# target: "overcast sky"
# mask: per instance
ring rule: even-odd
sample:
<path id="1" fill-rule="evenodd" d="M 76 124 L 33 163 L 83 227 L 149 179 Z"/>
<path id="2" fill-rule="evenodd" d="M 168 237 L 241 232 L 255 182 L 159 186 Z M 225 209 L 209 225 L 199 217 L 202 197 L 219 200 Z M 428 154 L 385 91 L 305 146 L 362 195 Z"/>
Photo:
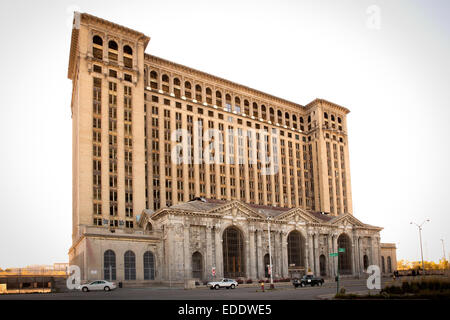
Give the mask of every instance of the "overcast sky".
<path id="1" fill-rule="evenodd" d="M 151 37 L 147 52 L 304 105 L 318 96 L 349 108 L 348 125 L 354 215 L 363 222 L 383 227 L 382 242 L 392 242 L 398 245 L 398 259 L 420 260 L 418 230 L 410 222 L 420 223 L 429 218 L 423 229 L 424 259 L 438 261 L 443 255 L 441 238 L 450 253 L 450 187 L 450 131 L 448 123 L 450 116 L 450 1 L 379 1 L 375 0 L 283 1 L 77 1 L 35 1 L 1 0 L 0 5 L 0 65 L 2 72 L 0 80 L 0 145 L 2 152 L 0 171 L 0 268 L 68 261 L 68 250 L 71 244 L 71 120 L 70 115 L 71 81 L 67 79 L 67 72 L 73 11 L 86 12 L 142 32 Z"/>

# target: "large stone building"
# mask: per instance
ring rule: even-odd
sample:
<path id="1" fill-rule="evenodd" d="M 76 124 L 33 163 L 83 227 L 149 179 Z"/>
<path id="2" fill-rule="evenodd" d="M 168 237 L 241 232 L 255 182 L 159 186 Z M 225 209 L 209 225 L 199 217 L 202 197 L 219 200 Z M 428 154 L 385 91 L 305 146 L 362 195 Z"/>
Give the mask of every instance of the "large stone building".
<path id="1" fill-rule="evenodd" d="M 350 177 L 346 119 L 349 109 L 319 98 L 306 105 L 297 104 L 203 72 L 144 53 L 150 38 L 139 32 L 87 14 L 75 13 L 71 42 L 68 76 L 73 82 L 72 104 L 73 134 L 73 243 L 69 252 L 70 264 L 80 266 L 83 280 L 102 278 L 129 281 L 181 281 L 192 278 L 205 280 L 211 278 L 213 268 L 217 277 L 225 276 L 258 279 L 267 277 L 269 261 L 269 224 L 274 277 L 283 278 L 309 271 L 331 277 L 339 270 L 340 274 L 360 275 L 369 264 L 380 264 L 380 228 L 362 223 L 353 216 Z M 329 255 L 338 248 L 345 248 L 337 260 Z"/>

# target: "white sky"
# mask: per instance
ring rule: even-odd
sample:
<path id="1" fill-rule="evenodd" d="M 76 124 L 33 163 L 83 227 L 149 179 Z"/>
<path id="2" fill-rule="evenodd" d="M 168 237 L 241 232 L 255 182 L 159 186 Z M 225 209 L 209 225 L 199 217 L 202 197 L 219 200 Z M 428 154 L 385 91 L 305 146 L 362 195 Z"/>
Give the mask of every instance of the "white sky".
<path id="1" fill-rule="evenodd" d="M 0 268 L 67 261 L 71 238 L 71 124 L 70 114 L 71 81 L 67 79 L 67 71 L 73 10 L 86 12 L 140 31 L 151 37 L 147 52 L 305 105 L 318 96 L 349 108 L 348 124 L 354 215 L 363 222 L 384 227 L 381 241 L 398 243 L 398 258 L 418 260 L 420 256 L 417 228 L 410 225 L 410 220 L 420 223 L 427 218 L 432 220 L 423 229 L 424 259 L 437 260 L 443 256 L 440 238 L 444 239 L 450 252 L 450 218 L 449 197 L 450 130 L 447 123 L 450 118 L 450 1 L 381 1 L 377 0 L 283 1 L 70 1 L 22 1 L 2 0 L 0 4 L 0 69 L 2 73 L 0 80 L 0 149 L 2 153 L 0 165 Z M 365 10 L 375 4 L 381 11 L 380 29 L 369 29 L 366 24 L 369 17 Z"/>

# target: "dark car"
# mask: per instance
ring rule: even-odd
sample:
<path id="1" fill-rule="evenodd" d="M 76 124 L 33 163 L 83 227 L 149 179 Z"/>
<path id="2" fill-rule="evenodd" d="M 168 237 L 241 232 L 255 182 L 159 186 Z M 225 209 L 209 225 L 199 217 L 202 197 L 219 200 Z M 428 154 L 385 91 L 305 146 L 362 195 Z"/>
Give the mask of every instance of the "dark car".
<path id="1" fill-rule="evenodd" d="M 315 285 L 322 286 L 324 282 L 324 279 L 322 278 L 315 277 L 312 275 L 306 275 L 299 279 L 295 279 L 293 280 L 293 284 L 296 288 L 300 286 L 300 287 L 304 287 L 308 285 L 315 286 Z"/>

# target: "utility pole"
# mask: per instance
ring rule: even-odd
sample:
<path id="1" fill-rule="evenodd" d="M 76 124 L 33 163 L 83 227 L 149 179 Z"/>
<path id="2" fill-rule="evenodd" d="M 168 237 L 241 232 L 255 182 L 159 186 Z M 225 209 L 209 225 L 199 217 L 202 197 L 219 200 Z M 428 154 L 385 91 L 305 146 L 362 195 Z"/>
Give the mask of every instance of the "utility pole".
<path id="1" fill-rule="evenodd" d="M 413 224 L 417 226 L 419 231 L 419 235 L 420 245 L 421 252 L 422 270 L 423 275 L 425 272 L 423 256 L 422 239 L 421 233 L 423 224 L 430 221 L 430 219 L 427 219 L 419 225 L 413 222 L 410 222 L 410 224 Z"/>

